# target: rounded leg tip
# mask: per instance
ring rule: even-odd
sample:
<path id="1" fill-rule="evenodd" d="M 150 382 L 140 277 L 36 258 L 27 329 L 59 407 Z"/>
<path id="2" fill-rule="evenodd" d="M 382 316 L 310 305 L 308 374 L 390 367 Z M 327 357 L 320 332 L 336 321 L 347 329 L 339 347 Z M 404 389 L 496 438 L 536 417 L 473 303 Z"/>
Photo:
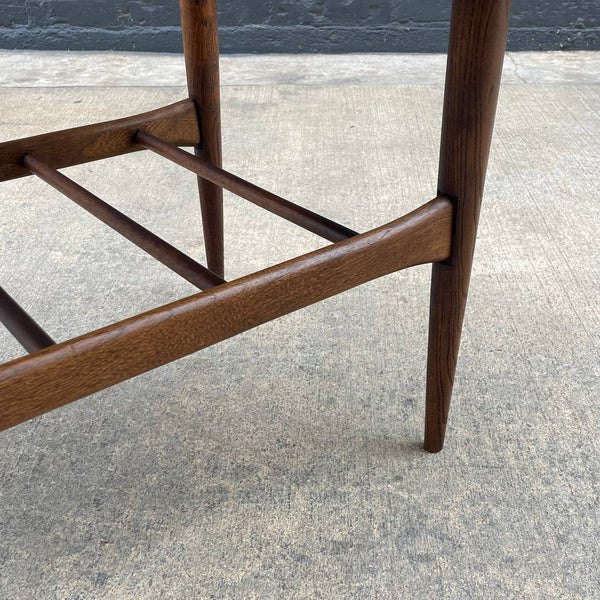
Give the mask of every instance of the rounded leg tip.
<path id="1" fill-rule="evenodd" d="M 437 444 L 425 443 L 424 446 L 424 450 L 429 453 L 439 453 L 443 448 L 443 443 L 441 444 Z"/>
<path id="2" fill-rule="evenodd" d="M 432 436 L 426 434 L 424 441 L 424 450 L 429 453 L 439 453 L 443 449 L 444 445 L 444 436 Z"/>
<path id="3" fill-rule="evenodd" d="M 443 450 L 446 430 L 446 425 L 445 421 L 439 423 L 436 421 L 432 423 L 430 419 L 426 419 L 424 431 L 424 450 L 430 453 L 437 453 Z"/>

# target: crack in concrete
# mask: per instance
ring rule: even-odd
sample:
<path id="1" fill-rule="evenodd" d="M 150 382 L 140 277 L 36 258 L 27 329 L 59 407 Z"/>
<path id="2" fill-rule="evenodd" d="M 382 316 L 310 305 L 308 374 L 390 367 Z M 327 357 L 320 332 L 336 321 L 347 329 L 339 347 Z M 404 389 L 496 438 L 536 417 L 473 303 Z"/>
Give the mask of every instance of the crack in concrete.
<path id="1" fill-rule="evenodd" d="M 522 77 L 519 72 L 519 69 L 518 64 L 515 59 L 512 53 L 508 52 L 506 54 L 507 57 L 510 61 L 514 68 L 513 73 L 517 79 L 523 83 L 528 84 L 526 83 L 530 83 Z"/>

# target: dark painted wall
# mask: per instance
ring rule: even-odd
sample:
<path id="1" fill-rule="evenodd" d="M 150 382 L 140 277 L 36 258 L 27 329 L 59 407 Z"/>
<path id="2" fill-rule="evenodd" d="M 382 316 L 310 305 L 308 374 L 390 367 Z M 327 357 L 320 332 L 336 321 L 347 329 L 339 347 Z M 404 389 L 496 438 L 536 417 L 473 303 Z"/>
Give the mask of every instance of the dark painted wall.
<path id="1" fill-rule="evenodd" d="M 220 0 L 221 48 L 223 52 L 429 52 L 445 51 L 451 0 L 269 0 Z M 177 0 L 0 0 L 0 48 L 132 50 L 147 51 L 182 51 Z M 600 49 L 600 0 L 513 0 L 509 50 Z"/>

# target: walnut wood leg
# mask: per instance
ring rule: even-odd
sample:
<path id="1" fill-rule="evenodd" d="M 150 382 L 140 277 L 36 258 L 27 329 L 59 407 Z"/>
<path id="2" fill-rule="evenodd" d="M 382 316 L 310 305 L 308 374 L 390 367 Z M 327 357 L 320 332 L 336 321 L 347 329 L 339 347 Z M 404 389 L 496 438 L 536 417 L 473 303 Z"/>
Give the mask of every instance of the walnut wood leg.
<path id="1" fill-rule="evenodd" d="M 440 193 L 453 199 L 455 203 L 455 217 L 451 258 L 433 265 L 432 278 L 426 400 L 425 450 L 438 453 L 443 446 L 462 328 L 480 209 L 501 75 L 510 9 L 510 0 L 454 0 L 453 6 L 446 81 L 438 189 Z"/>
<path id="2" fill-rule="evenodd" d="M 180 0 L 181 18 L 189 95 L 196 101 L 201 133 L 201 144 L 195 150 L 197 155 L 218 167 L 222 166 L 219 75 L 219 55 L 216 0 Z M 223 204 L 223 193 L 221 188 L 199 176 L 198 181 L 208 268 L 222 278 L 224 275 Z"/>

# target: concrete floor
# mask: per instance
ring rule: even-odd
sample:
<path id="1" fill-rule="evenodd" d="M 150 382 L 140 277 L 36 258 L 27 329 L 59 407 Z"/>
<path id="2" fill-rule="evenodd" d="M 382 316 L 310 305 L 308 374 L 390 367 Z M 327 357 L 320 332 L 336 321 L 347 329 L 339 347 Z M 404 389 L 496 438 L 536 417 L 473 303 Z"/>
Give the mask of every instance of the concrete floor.
<path id="1" fill-rule="evenodd" d="M 426 265 L 386 277 L 271 323 L 0 434 L 0 598 L 122 598 L 591 599 L 600 598 L 599 295 L 600 55 L 591 53 L 511 54 L 506 63 L 446 449 L 433 456 L 421 451 L 429 269 Z M 363 232 L 393 219 L 434 197 L 443 81 L 443 56 L 224 56 L 223 119 L 225 167 L 288 198 Z M 42 183 L 28 177 L 0 185 L 0 281 L 58 341 L 193 293 L 194 289 Z M 3 140 L 126 115 L 172 102 L 185 96 L 181 56 L 11 52 L 0 53 L 0 135 Z M 204 260 L 195 177 L 148 152 L 67 169 L 70 176 L 194 257 Z M 324 245 L 321 240 L 228 194 L 226 198 L 227 277 L 233 278 Z M 11 337 L 1 330 L 0 361 L 23 354 Z"/>

